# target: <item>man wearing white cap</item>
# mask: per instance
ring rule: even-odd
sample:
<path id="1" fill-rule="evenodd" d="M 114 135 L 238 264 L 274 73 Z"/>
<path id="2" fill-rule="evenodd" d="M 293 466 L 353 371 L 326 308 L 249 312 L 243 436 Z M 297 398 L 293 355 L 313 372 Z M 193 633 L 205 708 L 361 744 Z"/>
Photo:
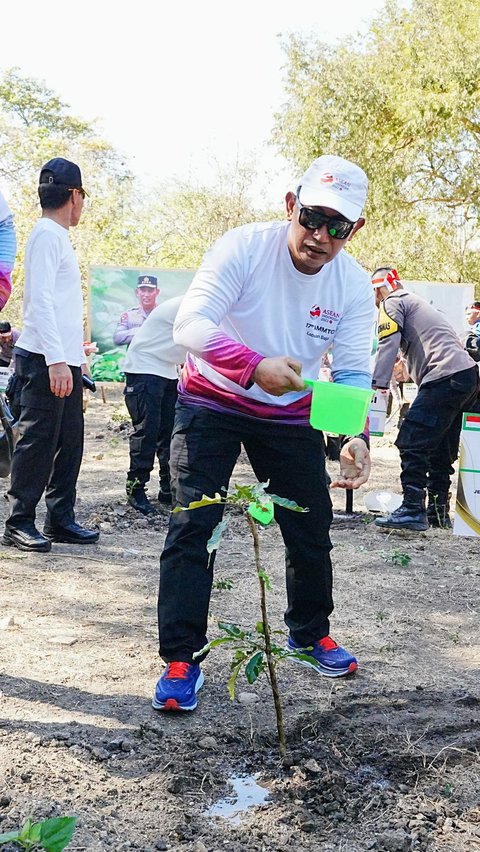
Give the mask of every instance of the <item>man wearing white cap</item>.
<path id="1" fill-rule="evenodd" d="M 317 672 L 334 678 L 355 672 L 358 661 L 329 637 L 329 616 L 333 610 L 329 531 L 332 515 L 325 475 L 323 435 L 309 426 L 310 396 L 303 379 L 317 379 L 323 355 L 329 348 L 333 351 L 332 374 L 335 382 L 370 388 L 369 364 L 374 303 L 369 276 L 343 248 L 365 222 L 362 216 L 368 185 L 366 174 L 356 165 L 336 156 L 321 156 L 306 171 L 297 190 L 286 195 L 287 221 L 248 224 L 228 232 L 208 251 L 180 307 L 174 327 L 174 340 L 188 350 L 180 384 L 170 461 L 174 505 L 186 506 L 193 501 L 227 487 L 242 444 L 258 480 L 269 481 L 271 491 L 309 509 L 308 513 L 297 513 L 275 506 L 275 513 L 286 547 L 287 610 L 285 616 L 291 649 L 311 647 Z M 153 705 L 158 710 L 193 710 L 204 678 L 198 661 L 192 655 L 205 645 L 213 563 L 205 545 L 223 512 L 219 505 L 196 511 L 172 515 L 160 565 L 159 616 L 160 654 L 168 664 L 156 687 Z M 342 451 L 341 474 L 335 485 L 357 489 L 369 476 L 368 436 L 362 435 L 347 442 Z"/>

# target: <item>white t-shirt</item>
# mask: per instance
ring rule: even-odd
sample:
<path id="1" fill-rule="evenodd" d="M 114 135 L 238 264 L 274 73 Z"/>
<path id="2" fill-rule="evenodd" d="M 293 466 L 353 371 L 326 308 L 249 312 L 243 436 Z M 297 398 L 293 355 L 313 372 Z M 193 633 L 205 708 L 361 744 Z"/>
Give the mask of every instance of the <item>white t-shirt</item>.
<path id="1" fill-rule="evenodd" d="M 124 372 L 139 374 L 151 374 L 170 379 L 177 379 L 177 365 L 184 363 L 186 352 L 185 348 L 173 342 L 173 326 L 176 315 L 183 296 L 167 300 L 156 307 L 149 315 L 143 324 L 137 329 L 127 352 L 123 367 Z"/>
<path id="2" fill-rule="evenodd" d="M 44 354 L 47 365 L 64 362 L 72 366 L 79 366 L 86 361 L 83 349 L 83 305 L 80 270 L 69 236 L 68 229 L 43 216 L 35 225 L 28 240 L 25 253 L 25 276 L 23 328 L 16 345 L 32 353 Z"/>
<path id="3" fill-rule="evenodd" d="M 271 222 L 246 225 L 228 232 L 207 253 L 180 307 L 174 327 L 174 340 L 190 351 L 182 377 L 181 394 L 204 398 L 220 405 L 222 395 L 228 408 L 234 406 L 240 411 L 247 410 L 265 416 L 266 406 L 278 408 L 298 405 L 305 392 L 292 392 L 274 398 L 251 381 L 252 372 L 261 358 L 288 355 L 302 363 L 302 377 L 309 379 L 317 379 L 323 354 L 332 350 L 332 373 L 359 371 L 368 375 L 371 347 L 371 330 L 375 309 L 373 291 L 369 276 L 351 256 L 343 250 L 316 274 L 308 275 L 297 270 L 293 264 L 288 247 L 288 222 Z"/>

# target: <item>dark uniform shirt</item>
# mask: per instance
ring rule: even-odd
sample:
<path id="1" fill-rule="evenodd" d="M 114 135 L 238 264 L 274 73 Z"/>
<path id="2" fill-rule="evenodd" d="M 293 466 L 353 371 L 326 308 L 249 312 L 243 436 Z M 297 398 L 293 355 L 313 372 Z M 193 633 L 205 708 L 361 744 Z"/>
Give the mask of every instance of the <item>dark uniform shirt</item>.
<path id="1" fill-rule="evenodd" d="M 445 316 L 419 296 L 400 288 L 389 295 L 380 305 L 378 324 L 379 343 L 372 385 L 376 388 L 388 388 L 399 347 L 406 358 L 409 374 L 418 386 L 444 378 L 473 366 L 473 361 L 464 348 L 454 329 Z"/>

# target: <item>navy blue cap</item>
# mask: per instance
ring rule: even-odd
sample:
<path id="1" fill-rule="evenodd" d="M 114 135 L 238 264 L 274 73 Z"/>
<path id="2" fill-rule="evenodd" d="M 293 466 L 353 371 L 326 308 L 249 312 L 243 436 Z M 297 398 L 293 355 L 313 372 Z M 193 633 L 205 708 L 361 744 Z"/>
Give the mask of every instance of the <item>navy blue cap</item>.
<path id="1" fill-rule="evenodd" d="M 138 280 L 137 287 L 142 287 L 140 286 L 146 287 L 157 288 L 157 279 L 155 276 L 147 275 L 139 275 Z"/>
<path id="2" fill-rule="evenodd" d="M 62 185 L 74 189 L 82 189 L 82 180 L 80 168 L 74 163 L 60 157 L 54 158 L 47 162 L 42 168 L 40 173 L 39 184 L 51 184 Z"/>

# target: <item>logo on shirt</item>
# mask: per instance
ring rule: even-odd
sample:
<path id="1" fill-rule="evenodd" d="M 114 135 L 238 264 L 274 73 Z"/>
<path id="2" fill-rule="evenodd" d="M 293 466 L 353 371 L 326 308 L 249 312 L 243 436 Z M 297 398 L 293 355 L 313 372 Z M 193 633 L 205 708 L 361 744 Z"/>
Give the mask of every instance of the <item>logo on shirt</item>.
<path id="1" fill-rule="evenodd" d="M 313 318 L 320 318 L 322 312 L 320 307 L 317 305 L 313 305 L 311 309 L 310 310 L 310 316 Z"/>

